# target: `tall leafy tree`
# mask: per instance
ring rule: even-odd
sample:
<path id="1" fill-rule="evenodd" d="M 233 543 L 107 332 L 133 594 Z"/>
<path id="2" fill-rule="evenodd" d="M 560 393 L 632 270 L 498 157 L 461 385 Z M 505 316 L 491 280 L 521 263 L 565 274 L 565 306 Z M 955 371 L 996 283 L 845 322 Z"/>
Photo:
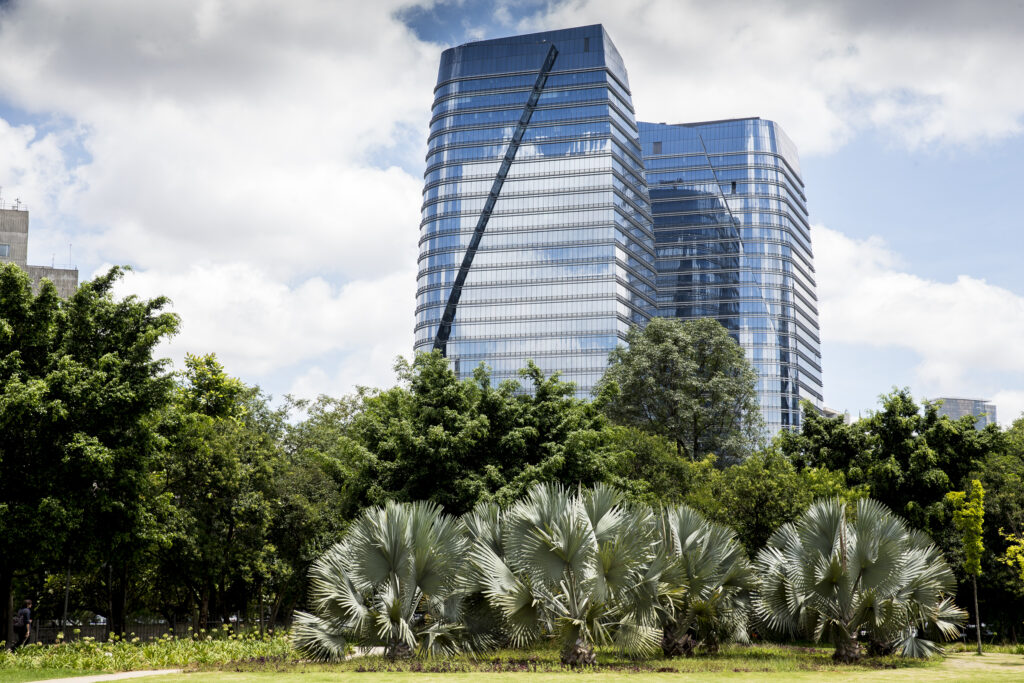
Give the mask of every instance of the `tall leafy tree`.
<path id="1" fill-rule="evenodd" d="M 108 607 L 112 628 L 124 627 L 128 576 L 136 562 L 147 531 L 147 474 L 158 447 L 154 416 L 169 402 L 172 383 L 164 361 L 153 358 L 154 347 L 177 330 L 178 317 L 163 311 L 167 299 L 115 298 L 112 289 L 123 273 L 117 267 L 81 286 L 70 299 L 61 301 L 52 285 L 45 282 L 34 296 L 26 273 L 10 263 L 0 267 L 0 585 L 4 624 L 11 625 L 12 578 L 43 563 L 62 567 L 102 562 L 107 566 Z"/>
<path id="2" fill-rule="evenodd" d="M 167 502 L 161 522 L 167 532 L 159 556 L 161 576 L 167 584 L 184 586 L 201 628 L 207 626 L 216 608 L 221 619 L 227 618 L 233 589 L 242 589 L 243 599 L 236 607 L 246 608 L 247 596 L 273 576 L 278 553 L 269 539 L 273 513 L 273 483 L 281 462 L 279 442 L 282 430 L 282 414 L 269 408 L 265 395 L 226 374 L 214 356 L 189 356 L 174 405 L 160 425 L 168 441 L 154 477 L 159 495 Z"/>
<path id="3" fill-rule="evenodd" d="M 984 522 L 984 489 L 977 479 L 971 481 L 970 491 L 950 492 L 947 497 L 954 507 L 953 520 L 962 540 L 964 569 L 971 577 L 973 588 L 978 655 L 982 655 L 981 624 L 978 601 L 977 577 L 982 573 L 981 561 L 984 550 L 983 538 Z"/>
<path id="4" fill-rule="evenodd" d="M 257 611 L 274 625 L 282 614 L 290 614 L 297 603 L 304 598 L 308 571 L 311 564 L 339 539 L 350 521 L 359 513 L 357 483 L 364 450 L 347 437 L 348 430 L 361 405 L 361 396 L 357 395 L 340 399 L 319 396 L 315 401 L 289 400 L 288 410 L 304 413 L 305 419 L 287 425 L 283 440 L 283 460 L 275 471 L 271 494 L 272 515 L 269 540 L 277 552 L 274 570 L 257 592 L 257 602 L 266 601 L 266 611 L 261 605 Z"/>
<path id="5" fill-rule="evenodd" d="M 684 322 L 666 318 L 655 318 L 645 328 L 633 327 L 627 335 L 627 344 L 610 354 L 609 367 L 598 386 L 600 402 L 611 419 L 621 424 L 635 426 L 666 437 L 673 441 L 679 453 L 693 460 L 700 460 L 707 454 L 716 454 L 723 463 L 744 458 L 759 440 L 763 429 L 756 389 L 756 373 L 745 357 L 743 350 L 729 335 L 726 329 L 712 318 Z"/>
<path id="6" fill-rule="evenodd" d="M 999 633 L 1015 641 L 1020 638 L 1022 622 L 1020 616 L 1024 611 L 1024 584 L 1011 566 L 1000 560 L 1005 558 L 1012 545 L 1011 537 L 1024 537 L 1024 418 L 1019 418 L 1002 434 L 1003 439 L 991 443 L 991 451 L 970 476 L 979 480 L 984 488 L 985 527 L 983 540 L 986 551 L 982 557 L 982 572 L 978 579 L 979 603 L 986 608 L 986 620 Z"/>
<path id="7" fill-rule="evenodd" d="M 1000 559 L 1004 564 L 1011 568 L 1018 581 L 1024 586 L 1024 536 L 1012 534 L 1006 534 L 1004 531 L 1003 535 L 1008 543 L 1007 549 Z"/>
<path id="8" fill-rule="evenodd" d="M 830 471 L 822 468 L 808 468 L 800 472 L 783 456 L 773 448 L 755 453 L 742 463 L 724 469 L 712 484 L 711 494 L 704 503 L 706 514 L 716 520 L 733 528 L 748 552 L 752 554 L 764 546 L 772 534 L 783 524 L 794 521 L 817 498 L 839 497 L 845 501 L 852 501 L 868 496 L 867 486 L 848 487 L 843 473 Z"/>
<path id="9" fill-rule="evenodd" d="M 983 465 L 990 451 L 998 450 L 999 430 L 994 425 L 977 431 L 972 417 L 955 420 L 939 415 L 937 405 L 925 402 L 923 406 L 915 402 L 907 388 L 881 396 L 881 409 L 848 425 L 840 418 L 823 417 L 805 403 L 804 421 L 799 433 L 782 432 L 777 439 L 778 448 L 799 468 L 820 467 L 845 473 L 850 485 L 869 485 L 872 496 L 884 503 L 914 526 L 925 531 L 946 547 L 951 515 L 944 496 L 949 492 L 965 487 L 973 472 Z"/>
<path id="10" fill-rule="evenodd" d="M 459 381 L 446 359 L 436 352 L 417 355 L 412 363 L 402 361 L 397 365 L 401 386 L 366 395 L 345 437 L 359 463 L 354 488 L 362 505 L 380 504 L 390 499 L 406 501 L 429 500 L 443 505 L 451 513 L 465 513 L 481 500 L 513 500 L 536 481 L 562 481 L 588 484 L 606 478 L 601 459 L 595 453 L 606 421 L 593 404 L 574 398 L 574 387 L 554 375 L 546 377 L 532 362 L 521 373 L 528 392 L 516 382 L 507 381 L 493 387 L 487 370 L 478 367 L 473 380 Z"/>

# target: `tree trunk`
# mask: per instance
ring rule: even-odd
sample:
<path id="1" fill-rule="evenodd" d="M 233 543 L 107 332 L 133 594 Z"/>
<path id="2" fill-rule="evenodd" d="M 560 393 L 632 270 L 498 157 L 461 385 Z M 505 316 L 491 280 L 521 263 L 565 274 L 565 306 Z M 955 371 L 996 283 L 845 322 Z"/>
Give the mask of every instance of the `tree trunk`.
<path id="1" fill-rule="evenodd" d="M 209 617 L 210 590 L 209 586 L 205 586 L 202 593 L 200 606 L 199 625 L 199 629 L 207 629 Z"/>
<path id="2" fill-rule="evenodd" d="M 0 569 L 0 602 L 0 616 L 2 616 L 4 626 L 2 632 L 5 635 L 3 639 L 9 648 L 14 642 L 14 635 L 13 618 L 15 613 L 14 609 L 13 582 L 13 571 L 5 567 Z"/>
<path id="3" fill-rule="evenodd" d="M 111 611 L 110 620 L 112 629 L 115 634 L 122 636 L 127 634 L 126 614 L 127 600 L 127 566 L 123 562 L 118 568 L 115 579 L 113 580 L 110 588 L 111 592 Z"/>
<path id="4" fill-rule="evenodd" d="M 841 634 L 836 634 L 834 638 L 835 651 L 833 655 L 833 661 L 837 663 L 848 664 L 854 664 L 859 662 L 863 656 L 860 644 L 854 638 Z"/>
<path id="5" fill-rule="evenodd" d="M 226 573 L 222 572 L 217 591 L 218 606 L 222 623 L 230 623 L 230 618 L 228 602 L 226 595 Z"/>
<path id="6" fill-rule="evenodd" d="M 972 576 L 973 589 L 977 640 L 977 655 L 983 655 L 982 649 L 981 628 L 982 628 L 978 604 L 978 596 L 976 576 Z"/>
<path id="7" fill-rule="evenodd" d="M 284 598 L 284 590 L 282 589 L 278 594 L 273 605 L 268 622 L 268 627 L 273 630 L 276 627 L 280 608 Z"/>
<path id="8" fill-rule="evenodd" d="M 712 630 L 704 639 L 700 644 L 705 653 L 713 655 L 718 654 L 720 647 L 720 643 L 716 631 Z"/>
<path id="9" fill-rule="evenodd" d="M 265 604 L 262 581 L 261 583 L 260 581 L 258 589 L 258 616 L 259 633 L 261 638 L 265 635 L 264 622 L 264 616 Z"/>
<path id="10" fill-rule="evenodd" d="M 696 418 L 693 423 L 693 441 L 692 448 L 690 452 L 690 456 L 691 462 L 695 462 L 697 453 L 699 448 L 698 423 Z"/>
<path id="11" fill-rule="evenodd" d="M 572 646 L 567 650 L 563 651 L 561 657 L 562 663 L 574 668 L 594 665 L 596 661 L 596 655 L 593 645 L 587 643 L 578 637 Z"/>
<path id="12" fill-rule="evenodd" d="M 663 628 L 663 635 L 661 645 L 665 657 L 672 658 L 683 656 L 690 657 L 694 655 L 694 650 L 696 646 L 696 642 L 688 633 L 684 631 L 680 633 L 674 628 L 667 626 Z"/>
<path id="13" fill-rule="evenodd" d="M 287 606 L 285 610 L 285 624 L 287 628 L 290 628 L 293 622 L 294 612 L 298 599 L 298 597 L 290 602 Z"/>
<path id="14" fill-rule="evenodd" d="M 106 638 L 109 642 L 112 632 L 113 620 L 113 576 L 112 565 L 108 562 L 106 566 L 108 570 L 106 586 L 107 589 Z"/>
<path id="15" fill-rule="evenodd" d="M 69 560 L 67 567 L 65 581 L 65 592 L 62 616 L 61 621 L 61 630 L 66 629 L 68 615 L 71 572 L 71 564 Z"/>
<path id="16" fill-rule="evenodd" d="M 414 653 L 411 647 L 404 642 L 393 638 L 389 643 L 386 649 L 385 655 L 388 659 L 393 661 L 397 659 L 407 659 L 412 657 Z"/>

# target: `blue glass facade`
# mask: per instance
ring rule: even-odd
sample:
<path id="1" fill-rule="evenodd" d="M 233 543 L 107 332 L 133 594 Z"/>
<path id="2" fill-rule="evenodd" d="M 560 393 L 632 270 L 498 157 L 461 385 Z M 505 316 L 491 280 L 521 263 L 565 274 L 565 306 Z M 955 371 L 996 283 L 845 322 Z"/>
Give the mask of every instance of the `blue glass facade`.
<path id="1" fill-rule="evenodd" d="M 646 324 L 657 308 L 654 240 L 639 140 L 625 66 L 604 29 L 599 25 L 466 44 L 443 52 L 431 118 L 420 234 L 415 340 L 415 351 L 430 351 L 454 281 L 494 181 L 551 44 L 558 53 L 494 207 L 464 284 L 446 351 L 460 377 L 468 377 L 481 361 L 491 366 L 495 380 L 513 377 L 531 358 L 546 372 L 561 371 L 565 379 L 575 382 L 579 395 L 588 395 L 607 366 L 608 353 L 619 344 L 632 324 Z"/>
<path id="2" fill-rule="evenodd" d="M 653 217 L 657 257 L 658 315 L 686 319 L 713 317 L 720 321 L 742 345 L 759 374 L 758 390 L 764 418 L 771 433 L 800 424 L 799 400 L 805 399 L 822 408 L 822 386 L 816 290 L 806 200 L 795 146 L 776 123 L 756 118 L 703 123 L 673 125 L 640 123 L 640 131 Z"/>
<path id="3" fill-rule="evenodd" d="M 658 315 L 688 319 L 713 316 L 733 334 L 757 370 L 762 412 L 770 432 L 800 426 L 800 399 L 823 406 L 816 290 L 805 193 L 795 146 L 776 123 L 757 118 L 675 125 L 635 123 L 626 67 L 603 27 L 597 25 L 466 44 L 443 52 L 434 94 L 423 194 L 414 350 L 429 351 L 434 344 L 461 265 L 465 278 L 445 349 L 460 377 L 467 378 L 481 361 L 491 367 L 495 381 L 513 377 L 532 358 L 547 374 L 559 370 L 586 397 L 606 369 L 608 353 L 623 341 L 628 328 Z M 543 64 L 554 46 L 557 54 L 545 81 Z M 469 248 L 475 231 L 480 240 L 476 250 Z"/>

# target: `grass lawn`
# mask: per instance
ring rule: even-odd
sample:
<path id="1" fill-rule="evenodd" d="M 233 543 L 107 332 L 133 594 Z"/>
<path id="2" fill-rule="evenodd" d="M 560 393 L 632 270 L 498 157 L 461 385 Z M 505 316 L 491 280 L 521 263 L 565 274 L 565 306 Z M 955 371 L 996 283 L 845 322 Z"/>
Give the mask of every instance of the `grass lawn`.
<path id="1" fill-rule="evenodd" d="M 598 650 L 598 667 L 583 671 L 567 671 L 560 665 L 556 648 L 541 646 L 528 650 L 506 650 L 486 654 L 476 659 L 458 657 L 450 659 L 389 661 L 379 656 L 358 657 L 339 664 L 318 664 L 266 658 L 217 666 L 195 667 L 208 670 L 161 678 L 159 683 L 326 683 L 340 680 L 364 681 L 368 683 L 491 682 L 517 681 L 535 683 L 578 680 L 581 676 L 599 683 L 683 680 L 764 681 L 768 680 L 803 681 L 847 680 L 852 681 L 1024 681 L 1024 656 L 1003 652 L 986 654 L 983 658 L 963 652 L 926 661 L 890 657 L 865 659 L 859 666 L 838 666 L 831 661 L 831 647 L 760 644 L 748 646 L 726 645 L 717 655 L 676 659 L 630 660 L 608 650 Z"/>
<path id="2" fill-rule="evenodd" d="M 69 669 L 54 669 L 50 668 L 32 669 L 16 669 L 0 668 L 0 683 L 25 683 L 23 682 L 97 674 L 101 672 L 96 671 Z"/>
<path id="3" fill-rule="evenodd" d="M 365 656 L 334 664 L 302 662 L 282 638 L 261 640 L 206 642 L 189 640 L 146 643 L 82 644 L 30 649 L 15 655 L 0 653 L 0 683 L 17 683 L 114 671 L 184 667 L 188 673 L 143 680 L 158 683 L 327 683 L 341 680 L 374 683 L 406 682 L 410 683 L 483 681 L 487 683 L 579 681 L 581 676 L 599 683 L 654 681 L 821 681 L 1024 681 L 1024 655 L 1006 646 L 980 657 L 965 651 L 927 661 L 891 657 L 866 659 L 858 666 L 836 666 L 831 660 L 831 647 L 769 644 L 723 646 L 719 654 L 694 658 L 630 660 L 611 650 L 599 650 L 597 667 L 576 672 L 562 668 L 557 649 L 543 644 L 528 650 L 502 650 L 479 656 L 428 660 L 415 659 L 392 662 L 380 656 Z"/>
<path id="4" fill-rule="evenodd" d="M 154 678 L 154 683 L 291 683 L 330 683 L 338 681 L 364 681 L 372 683 L 468 683 L 472 681 L 538 683 L 579 681 L 581 676 L 599 683 L 638 683 L 642 681 L 763 681 L 784 679 L 788 681 L 957 681 L 1024 681 L 1024 656 L 994 653 L 982 657 L 966 654 L 954 654 L 942 661 L 902 668 L 828 667 L 812 670 L 786 670 L 781 668 L 756 670 L 700 668 L 686 663 L 696 661 L 678 662 L 676 671 L 668 672 L 649 671 L 639 672 L 604 670 L 583 673 L 562 671 L 494 672 L 472 671 L 452 673 L 427 673 L 411 671 L 359 671 L 349 663 L 336 666 L 300 666 L 278 671 L 209 671 Z"/>

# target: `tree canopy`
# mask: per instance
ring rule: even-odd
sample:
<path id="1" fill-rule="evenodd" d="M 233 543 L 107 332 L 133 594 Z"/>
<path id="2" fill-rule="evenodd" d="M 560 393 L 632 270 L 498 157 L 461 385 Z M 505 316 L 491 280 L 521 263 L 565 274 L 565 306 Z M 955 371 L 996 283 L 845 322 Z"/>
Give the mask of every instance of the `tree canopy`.
<path id="1" fill-rule="evenodd" d="M 62 302 L 48 284 L 33 294 L 24 271 L 8 265 L 0 268 L 0 588 L 9 611 L 14 593 L 37 598 L 40 621 L 62 620 L 65 594 L 71 620 L 104 614 L 111 630 L 124 630 L 127 618 L 190 620 L 198 627 L 234 619 L 277 624 L 308 604 L 309 568 L 369 507 L 425 500 L 452 515 L 463 515 L 482 503 L 511 507 L 536 485 L 614 487 L 626 505 L 693 509 L 711 524 L 727 526 L 751 556 L 765 547 L 777 527 L 798 520 L 813 502 L 833 497 L 847 503 L 875 497 L 939 545 L 959 579 L 962 605 L 972 582 L 947 493 L 968 490 L 975 479 L 984 490 L 978 599 L 987 624 L 1002 636 L 1017 637 L 1024 604 L 1024 417 L 1003 431 L 994 426 L 976 430 L 972 418 L 951 420 L 903 389 L 883 395 L 877 411 L 851 423 L 819 415 L 807 405 L 801 430 L 781 433 L 770 445 L 759 440 L 752 370 L 724 329 L 712 321 L 653 321 L 644 332 L 632 330 L 630 349 L 619 349 L 594 401 L 579 400 L 572 385 L 529 364 L 516 381 L 494 382 L 485 366 L 461 382 L 439 353 L 399 361 L 395 387 L 359 389 L 349 396 L 277 400 L 230 374 L 212 353 L 189 355 L 178 373 L 155 351 L 179 326 L 165 299 L 117 298 L 112 291 L 122 271 L 113 268 Z M 672 649 L 689 648 L 683 634 L 673 634 Z"/>
<path id="2" fill-rule="evenodd" d="M 160 446 L 154 427 L 156 415 L 171 399 L 172 381 L 165 361 L 153 358 L 154 347 L 177 331 L 178 317 L 163 310 L 168 300 L 115 299 L 111 290 L 123 272 L 117 268 L 81 286 L 69 300 L 60 300 L 52 284 L 45 280 L 35 296 L 26 273 L 12 264 L 0 265 L 0 593 L 3 597 L 4 624 L 10 625 L 12 579 L 41 566 L 65 566 L 102 557 L 108 568 L 111 619 L 123 622 L 125 585 L 130 568 L 137 558 L 149 514 L 146 492 L 148 469 Z"/>
<path id="3" fill-rule="evenodd" d="M 701 319 L 683 322 L 667 318 L 653 318 L 645 328 L 633 327 L 627 335 L 627 344 L 610 353 L 609 366 L 598 386 L 599 399 L 609 417 L 620 424 L 635 426 L 670 439 L 679 453 L 694 461 L 714 453 L 724 462 L 738 461 L 751 451 L 761 437 L 762 423 L 756 390 L 756 373 L 745 357 L 743 350 L 722 325 L 713 319 Z"/>

